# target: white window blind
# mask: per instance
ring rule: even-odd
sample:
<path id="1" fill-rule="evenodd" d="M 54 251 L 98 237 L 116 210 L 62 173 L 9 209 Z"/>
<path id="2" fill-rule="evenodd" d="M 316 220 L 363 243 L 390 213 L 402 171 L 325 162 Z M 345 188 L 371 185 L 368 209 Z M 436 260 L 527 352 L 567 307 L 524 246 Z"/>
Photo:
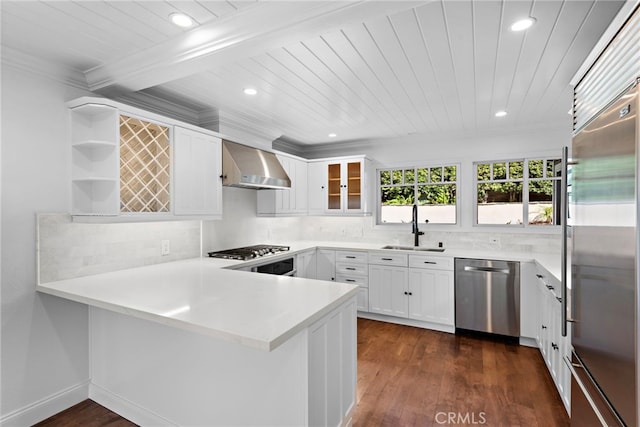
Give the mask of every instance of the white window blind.
<path id="1" fill-rule="evenodd" d="M 574 92 L 574 133 L 578 132 L 605 107 L 635 81 L 640 75 L 640 6 L 632 15 L 576 86 Z"/>

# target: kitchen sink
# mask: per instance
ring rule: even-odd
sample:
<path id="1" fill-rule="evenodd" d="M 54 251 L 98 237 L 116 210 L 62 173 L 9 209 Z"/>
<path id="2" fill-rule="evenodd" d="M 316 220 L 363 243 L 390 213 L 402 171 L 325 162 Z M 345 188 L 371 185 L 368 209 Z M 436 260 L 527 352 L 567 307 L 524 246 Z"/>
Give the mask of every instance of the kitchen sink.
<path id="1" fill-rule="evenodd" d="M 381 248 L 382 249 L 403 250 L 410 251 L 414 251 L 435 252 L 444 252 L 446 248 L 435 248 L 417 247 L 411 246 L 391 245 L 387 245 Z"/>

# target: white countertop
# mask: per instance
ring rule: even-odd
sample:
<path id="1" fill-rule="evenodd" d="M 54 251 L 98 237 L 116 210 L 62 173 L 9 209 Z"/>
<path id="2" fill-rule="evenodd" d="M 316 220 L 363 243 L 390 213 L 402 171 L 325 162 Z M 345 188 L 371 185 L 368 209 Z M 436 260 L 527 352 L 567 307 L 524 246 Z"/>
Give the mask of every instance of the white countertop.
<path id="1" fill-rule="evenodd" d="M 511 251 L 447 248 L 442 252 L 383 250 L 381 243 L 333 242 L 294 242 L 290 251 L 247 261 L 224 260 L 206 257 L 130 269 L 84 277 L 40 284 L 36 287 L 38 291 L 94 306 L 235 342 L 268 351 L 272 350 L 308 326 L 357 293 L 357 286 L 341 283 L 229 270 L 290 256 L 309 249 L 363 250 L 370 251 L 375 250 L 434 256 L 511 260 L 525 262 L 536 262 L 560 280 L 560 255 L 552 253 L 519 253 Z M 267 242 L 279 244 L 284 242 Z"/>
<path id="2" fill-rule="evenodd" d="M 36 287 L 38 291 L 128 315 L 208 335 L 264 350 L 271 351 L 345 301 L 357 294 L 357 286 L 346 284 L 291 277 L 269 275 L 221 269 L 222 262 L 208 258 L 198 258 L 118 271 L 90 276 L 41 284 Z"/>

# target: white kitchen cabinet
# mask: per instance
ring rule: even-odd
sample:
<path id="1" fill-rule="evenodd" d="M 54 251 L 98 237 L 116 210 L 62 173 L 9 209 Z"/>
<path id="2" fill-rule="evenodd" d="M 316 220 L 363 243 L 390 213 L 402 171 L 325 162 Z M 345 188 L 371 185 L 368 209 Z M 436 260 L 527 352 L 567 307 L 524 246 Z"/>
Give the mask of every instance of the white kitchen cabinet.
<path id="1" fill-rule="evenodd" d="M 344 251 L 340 250 L 335 253 L 336 264 L 335 262 L 335 277 L 337 282 L 347 283 L 359 286 L 357 301 L 357 310 L 360 312 L 369 312 L 368 268 L 367 261 L 367 251 Z"/>
<path id="2" fill-rule="evenodd" d="M 355 304 L 350 304 L 341 310 L 337 310 L 309 328 L 309 393 L 308 397 L 309 419 L 308 426 L 332 426 L 351 425 L 351 415 L 355 407 L 356 399 L 356 381 L 357 375 L 356 368 L 357 350 Z"/>
<path id="3" fill-rule="evenodd" d="M 561 332 L 561 311 L 562 307 L 560 282 L 539 266 L 535 271 L 535 276 L 537 280 L 538 294 L 540 304 L 539 327 L 539 333 L 536 338 L 542 355 L 556 387 L 568 413 L 570 413 L 571 377 L 569 368 L 564 359 L 570 357 L 570 336 L 562 337 Z"/>
<path id="4" fill-rule="evenodd" d="M 222 213 L 221 182 L 221 140 L 210 131 L 106 99 L 85 97 L 69 102 L 71 139 L 71 173 L 72 187 L 71 212 L 75 220 L 116 221 L 142 221 L 184 218 L 220 218 Z"/>
<path id="5" fill-rule="evenodd" d="M 336 251 L 331 249 L 318 249 L 317 254 L 317 259 L 316 266 L 317 264 L 316 277 L 318 280 L 335 281 L 336 270 Z"/>
<path id="6" fill-rule="evenodd" d="M 532 262 L 521 262 L 520 267 L 521 271 L 520 278 L 520 344 L 532 346 L 538 346 L 540 326 L 539 321 L 540 313 L 539 290 L 536 277 L 535 264 Z"/>
<path id="7" fill-rule="evenodd" d="M 369 264 L 369 312 L 400 317 L 408 317 L 408 303 L 407 299 L 408 287 L 408 268 L 404 267 L 381 265 L 373 265 Z"/>
<path id="8" fill-rule="evenodd" d="M 425 268 L 409 268 L 409 275 L 408 288 L 409 292 L 408 303 L 409 310 L 408 317 L 413 319 L 453 326 L 454 324 L 454 311 L 455 307 L 454 292 L 454 276 L 453 271 Z"/>
<path id="9" fill-rule="evenodd" d="M 174 203 L 174 214 L 182 215 L 222 216 L 222 186 L 220 177 L 222 173 L 221 156 L 221 139 L 212 136 L 176 126 L 174 130 L 174 190 L 175 194 Z"/>
<path id="10" fill-rule="evenodd" d="M 308 201 L 308 211 L 309 215 L 323 215 L 325 212 L 326 188 L 326 165 L 322 162 L 312 162 L 314 161 L 308 163 L 308 189 L 307 193 Z"/>
<path id="11" fill-rule="evenodd" d="M 316 279 L 317 277 L 316 270 L 317 266 L 317 262 L 316 249 L 307 251 L 296 254 L 296 276 L 311 279 Z"/>
<path id="12" fill-rule="evenodd" d="M 308 182 L 307 161 L 303 159 L 288 155 L 277 153 L 277 157 L 291 181 L 291 188 L 287 189 L 267 190 L 261 190 L 257 191 L 257 212 L 258 216 L 283 216 L 306 215 L 308 212 L 308 200 L 307 196 L 308 188 Z"/>
<path id="13" fill-rule="evenodd" d="M 371 214 L 368 193 L 368 175 L 370 175 L 371 161 L 363 156 L 326 159 L 309 162 L 309 176 L 309 212 L 315 214 L 335 214 L 339 215 L 360 214 Z"/>

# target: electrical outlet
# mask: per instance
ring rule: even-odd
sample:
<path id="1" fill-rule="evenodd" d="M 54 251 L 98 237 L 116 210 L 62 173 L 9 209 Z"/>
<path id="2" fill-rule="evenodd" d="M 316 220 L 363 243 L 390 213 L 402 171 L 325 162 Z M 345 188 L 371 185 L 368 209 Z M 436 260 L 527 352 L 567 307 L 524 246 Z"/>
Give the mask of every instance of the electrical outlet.
<path id="1" fill-rule="evenodd" d="M 162 256 L 169 255 L 170 253 L 170 240 L 162 240 L 161 243 L 161 254 Z"/>

